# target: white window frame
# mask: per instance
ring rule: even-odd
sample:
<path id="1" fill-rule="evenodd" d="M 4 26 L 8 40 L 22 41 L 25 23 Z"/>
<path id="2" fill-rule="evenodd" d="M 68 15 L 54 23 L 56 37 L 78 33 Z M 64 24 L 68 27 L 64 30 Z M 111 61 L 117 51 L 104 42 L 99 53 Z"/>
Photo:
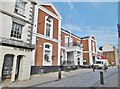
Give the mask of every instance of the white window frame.
<path id="1" fill-rule="evenodd" d="M 22 38 L 23 25 L 17 23 L 13 21 L 12 24 L 11 32 L 10 33 L 10 37 L 18 40 L 21 40 Z M 21 38 L 17 38 L 17 31 L 19 34 L 19 36 L 21 36 Z M 21 27 L 21 29 L 19 28 L 19 31 L 16 30 L 18 27 Z M 16 37 L 13 36 L 16 35 Z M 14 24 L 14 28 L 13 26 Z M 13 32 L 12 33 L 12 31 L 13 31 Z M 12 36 L 12 34 L 13 34 L 13 35 Z M 20 35 L 20 34 L 21 34 L 22 35 Z"/>
<path id="2" fill-rule="evenodd" d="M 51 43 L 44 43 L 44 49 L 43 52 L 44 50 L 43 57 L 43 65 L 46 66 L 51 66 L 52 64 L 52 50 L 53 52 L 52 48 L 53 48 Z M 49 60 L 50 61 L 46 61 L 44 57 L 45 55 L 45 50 L 46 50 L 50 51 Z M 50 46 L 49 50 L 48 48 L 45 48 L 46 45 L 49 45 Z"/>
<path id="3" fill-rule="evenodd" d="M 16 0 L 15 7 L 15 12 L 21 15 L 24 15 L 25 13 L 25 4 L 27 3 L 22 0 Z M 16 11 L 17 10 L 19 11 Z"/>
<path id="4" fill-rule="evenodd" d="M 92 42 L 93 49 L 93 53 L 95 53 L 95 44 L 96 43 Z"/>
<path id="5" fill-rule="evenodd" d="M 68 37 L 69 39 L 69 47 L 71 42 L 73 46 L 73 38 L 70 36 L 66 36 L 65 34 L 65 45 L 66 43 L 68 47 Z"/>
<path id="6" fill-rule="evenodd" d="M 50 18 L 51 22 L 47 21 L 48 16 L 45 16 L 45 23 L 44 27 L 45 25 L 44 34 L 44 35 L 48 37 L 53 38 L 53 19 L 51 17 L 51 20 Z M 47 36 L 46 31 L 47 25 L 46 24 L 50 24 L 51 25 L 50 32 L 50 36 Z"/>

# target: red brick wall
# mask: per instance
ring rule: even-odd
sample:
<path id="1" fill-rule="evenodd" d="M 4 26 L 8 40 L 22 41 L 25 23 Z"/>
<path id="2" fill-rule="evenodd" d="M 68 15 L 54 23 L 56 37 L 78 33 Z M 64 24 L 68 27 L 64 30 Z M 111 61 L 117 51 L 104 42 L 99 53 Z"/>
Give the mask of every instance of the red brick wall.
<path id="1" fill-rule="evenodd" d="M 89 53 L 83 53 L 83 59 L 86 60 L 86 64 L 89 64 Z"/>
<path id="2" fill-rule="evenodd" d="M 45 27 L 44 28 L 45 22 L 45 16 L 48 16 L 48 14 L 47 14 L 41 10 L 39 10 L 38 13 L 38 23 L 37 32 L 43 35 L 44 35 Z M 53 38 L 58 39 L 58 20 L 52 17 L 53 21 Z"/>
<path id="3" fill-rule="evenodd" d="M 83 47 L 83 51 L 88 51 L 89 49 L 88 43 L 88 39 L 84 39 L 86 40 L 82 40 Z"/>
<path id="4" fill-rule="evenodd" d="M 44 43 L 49 42 L 47 43 L 51 43 L 53 48 L 52 47 L 53 52 L 52 50 L 52 55 L 54 56 L 52 62 L 53 65 L 57 65 L 58 63 L 58 43 L 51 41 L 40 38 L 38 42 L 38 44 L 36 44 L 36 50 L 35 54 L 36 52 L 35 61 L 35 65 L 38 66 L 42 66 L 43 60 L 44 47 Z M 40 48 L 40 46 L 41 46 L 41 47 Z"/>
<path id="5" fill-rule="evenodd" d="M 52 49 L 52 53 L 53 57 L 52 60 L 53 58 L 52 63 L 53 66 L 57 66 L 58 64 L 58 43 L 48 40 L 44 39 L 39 37 L 38 39 L 39 39 L 36 45 L 35 54 L 35 65 L 38 66 L 42 66 L 43 64 L 43 59 L 44 47 L 44 43 L 51 43 L 53 48 Z M 44 35 L 45 27 L 45 16 L 48 16 L 48 14 L 43 11 L 39 9 L 38 12 L 38 22 L 37 33 Z M 53 38 L 58 39 L 58 27 L 59 23 L 58 25 L 58 20 L 52 17 L 53 21 Z M 55 14 L 56 14 L 53 9 L 49 6 L 45 6 L 45 8 L 54 13 Z"/>
<path id="6" fill-rule="evenodd" d="M 51 6 L 43 5 L 42 4 L 43 7 L 50 11 L 56 15 L 58 14 L 53 10 L 53 8 Z"/>
<path id="7" fill-rule="evenodd" d="M 61 45 L 64 46 L 65 46 L 65 36 L 70 36 L 69 32 L 68 34 L 65 32 L 61 31 Z M 71 36 L 73 40 L 73 46 L 77 41 L 81 42 L 81 39 L 79 38 L 77 38 L 71 35 Z"/>

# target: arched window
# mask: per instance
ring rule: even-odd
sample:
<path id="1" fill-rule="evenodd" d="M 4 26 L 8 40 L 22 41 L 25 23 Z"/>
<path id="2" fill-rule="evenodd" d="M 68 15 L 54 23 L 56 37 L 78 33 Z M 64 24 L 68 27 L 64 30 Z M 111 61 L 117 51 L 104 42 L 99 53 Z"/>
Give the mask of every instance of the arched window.
<path id="1" fill-rule="evenodd" d="M 44 46 L 44 61 L 45 63 L 48 62 L 46 63 L 50 62 L 48 63 L 52 62 L 52 44 L 48 43 L 45 43 Z"/>
<path id="2" fill-rule="evenodd" d="M 52 37 L 53 35 L 53 20 L 50 16 L 46 16 L 45 19 L 45 34 L 44 32 L 45 36 Z"/>

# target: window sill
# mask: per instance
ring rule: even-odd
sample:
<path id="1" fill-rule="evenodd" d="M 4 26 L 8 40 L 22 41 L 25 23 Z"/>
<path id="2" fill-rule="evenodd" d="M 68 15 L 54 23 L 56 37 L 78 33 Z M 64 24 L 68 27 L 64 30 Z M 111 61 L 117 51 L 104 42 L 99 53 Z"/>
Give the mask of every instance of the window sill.
<path id="1" fill-rule="evenodd" d="M 46 61 L 44 62 L 49 62 L 50 64 L 50 61 Z"/>
<path id="2" fill-rule="evenodd" d="M 19 13 L 14 11 L 14 13 L 19 15 L 25 18 L 27 17 Z"/>
<path id="3" fill-rule="evenodd" d="M 13 37 L 10 37 L 11 40 L 14 40 L 22 42 L 24 41 L 22 39 L 18 39 Z"/>

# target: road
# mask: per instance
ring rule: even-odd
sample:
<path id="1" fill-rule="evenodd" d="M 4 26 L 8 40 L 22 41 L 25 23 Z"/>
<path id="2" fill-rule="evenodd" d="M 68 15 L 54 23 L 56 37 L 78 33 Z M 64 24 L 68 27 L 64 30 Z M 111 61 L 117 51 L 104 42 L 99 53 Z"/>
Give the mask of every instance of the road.
<path id="1" fill-rule="evenodd" d="M 96 70 L 95 72 L 92 72 L 81 75 L 78 75 L 73 77 L 62 79 L 58 81 L 54 81 L 49 83 L 43 84 L 34 85 L 33 87 L 96 87 L 100 86 L 99 82 L 99 78 L 100 70 Z M 110 83 L 114 84 L 111 86 L 116 87 L 118 86 L 118 80 L 117 82 L 118 79 L 118 68 L 111 68 L 106 72 L 104 72 L 105 82 L 106 83 L 110 81 L 116 81 L 112 83 L 112 82 Z M 113 75 L 117 76 L 116 78 L 112 78 L 112 80 L 107 81 L 110 77 L 115 76 Z"/>

